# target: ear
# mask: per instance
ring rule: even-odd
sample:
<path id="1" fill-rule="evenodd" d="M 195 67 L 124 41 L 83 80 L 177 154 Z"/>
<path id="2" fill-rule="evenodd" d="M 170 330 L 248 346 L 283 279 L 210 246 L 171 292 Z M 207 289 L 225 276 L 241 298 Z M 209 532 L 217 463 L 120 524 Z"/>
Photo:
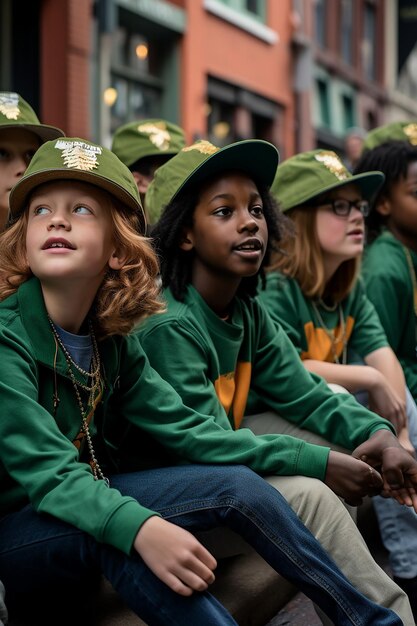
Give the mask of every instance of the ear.
<path id="1" fill-rule="evenodd" d="M 132 171 L 132 174 L 135 180 L 139 193 L 144 195 L 147 191 L 149 185 L 151 181 L 151 178 L 137 171 Z"/>
<path id="2" fill-rule="evenodd" d="M 113 270 L 117 270 L 117 271 L 121 270 L 126 263 L 126 258 L 125 254 L 121 251 L 115 250 L 112 253 L 108 262 L 109 267 Z"/>
<path id="3" fill-rule="evenodd" d="M 191 229 L 184 229 L 182 235 L 180 242 L 180 247 L 183 251 L 187 251 L 187 252 L 192 250 L 194 246 L 192 234 Z"/>
<path id="4" fill-rule="evenodd" d="M 379 200 L 378 203 L 375 208 L 377 212 L 386 217 L 390 215 L 391 214 L 392 206 L 390 199 L 386 196 L 382 196 Z"/>

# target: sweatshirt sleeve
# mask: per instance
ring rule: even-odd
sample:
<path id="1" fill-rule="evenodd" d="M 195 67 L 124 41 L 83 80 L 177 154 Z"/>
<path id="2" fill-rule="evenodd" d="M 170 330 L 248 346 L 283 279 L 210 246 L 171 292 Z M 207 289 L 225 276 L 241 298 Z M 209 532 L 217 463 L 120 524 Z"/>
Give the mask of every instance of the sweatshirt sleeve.
<path id="1" fill-rule="evenodd" d="M 248 429 L 233 430 L 224 410 L 218 400 L 214 386 L 206 372 L 208 356 L 201 341 L 190 331 L 176 323 L 152 323 L 151 330 L 140 334 L 140 341 L 153 367 L 148 364 L 144 354 L 144 363 L 135 369 L 142 372 L 141 381 L 137 380 L 138 398 L 140 393 L 141 406 L 130 412 L 130 420 L 148 432 L 172 452 L 185 461 L 197 463 L 244 464 L 260 474 L 272 473 L 286 475 L 298 474 L 324 479 L 329 449 L 289 436 L 276 434 L 256 436 Z M 149 389 L 149 395 L 142 392 L 145 386 Z M 136 384 L 132 379 L 127 384 Z M 174 388 L 181 394 L 181 398 Z"/>
<path id="2" fill-rule="evenodd" d="M 286 419 L 302 428 L 316 433 L 332 442 L 352 450 L 378 430 L 383 429 L 394 431 L 389 422 L 371 412 L 358 403 L 351 394 L 334 394 L 321 377 L 311 374 L 305 369 L 292 344 L 282 328 L 276 326 L 262 306 L 258 305 L 253 308 L 254 324 L 258 334 L 255 365 L 252 386 L 257 395 L 264 403 Z"/>
<path id="3" fill-rule="evenodd" d="M 64 521 L 93 536 L 97 541 L 110 544 L 128 554 L 138 530 L 145 520 L 156 513 L 141 506 L 134 499 L 122 496 L 117 490 L 108 488 L 102 480 L 95 481 L 89 465 L 79 462 L 77 449 L 63 434 L 51 414 L 43 408 L 39 402 L 40 391 L 38 383 L 37 365 L 26 342 L 5 327 L 0 327 L 0 381 L 1 415 L 0 423 L 1 459 L 6 472 L 24 489 L 35 510 L 40 513 L 47 513 Z M 0 496 L 1 508 L 5 510 L 14 503 L 8 501 L 7 492 Z M 78 407 L 74 402 L 74 420 L 80 420 Z"/>

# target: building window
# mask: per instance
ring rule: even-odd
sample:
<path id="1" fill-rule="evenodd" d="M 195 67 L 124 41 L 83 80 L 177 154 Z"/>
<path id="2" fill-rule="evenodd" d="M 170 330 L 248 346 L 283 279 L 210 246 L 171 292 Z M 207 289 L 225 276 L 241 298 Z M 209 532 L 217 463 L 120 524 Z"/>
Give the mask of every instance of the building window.
<path id="1" fill-rule="evenodd" d="M 326 30 L 327 30 L 326 9 L 327 9 L 326 4 L 327 4 L 326 0 L 314 0 L 315 5 L 314 14 L 314 18 L 315 38 L 316 42 L 320 47 L 325 48 L 327 43 Z"/>
<path id="2" fill-rule="evenodd" d="M 209 98 L 208 105 L 208 138 L 213 144 L 221 147 L 235 141 L 234 124 L 234 107 L 229 104 L 213 98 Z"/>
<path id="3" fill-rule="evenodd" d="M 353 58 L 352 51 L 352 41 L 353 19 L 353 7 L 354 5 L 351 0 L 342 0 L 341 5 L 341 18 L 340 23 L 341 31 L 340 35 L 341 47 L 341 54 L 345 63 L 352 65 Z"/>
<path id="4" fill-rule="evenodd" d="M 129 31 L 127 27 L 119 27 L 114 34 L 112 46 L 111 61 L 111 86 L 105 90 L 104 99 L 111 111 L 110 122 L 110 132 L 113 133 L 118 126 L 129 121 L 149 117 L 161 117 L 161 106 L 163 87 L 162 79 L 160 77 L 161 69 L 160 47 L 141 33 Z"/>
<path id="5" fill-rule="evenodd" d="M 223 146 L 231 142 L 251 138 L 256 138 L 276 142 L 275 132 L 280 118 L 280 109 L 276 103 L 255 93 L 213 77 L 208 77 L 207 132 L 209 140 L 216 145 Z"/>
<path id="6" fill-rule="evenodd" d="M 224 4 L 232 9 L 250 16 L 263 23 L 266 23 L 266 0 L 219 0 Z"/>
<path id="7" fill-rule="evenodd" d="M 344 129 L 347 130 L 355 126 L 354 103 L 352 97 L 349 95 L 344 94 L 342 97 L 342 107 L 343 121 Z"/>
<path id="8" fill-rule="evenodd" d="M 319 110 L 320 122 L 320 126 L 323 127 L 330 128 L 331 126 L 330 104 L 329 99 L 329 89 L 327 81 L 318 78 L 317 83 L 317 90 Z"/>
<path id="9" fill-rule="evenodd" d="M 366 79 L 371 80 L 375 80 L 377 75 L 376 68 L 376 51 L 378 48 L 378 44 L 376 30 L 376 10 L 374 5 L 367 1 L 364 6 L 364 29 L 362 47 L 362 54 L 363 72 Z"/>

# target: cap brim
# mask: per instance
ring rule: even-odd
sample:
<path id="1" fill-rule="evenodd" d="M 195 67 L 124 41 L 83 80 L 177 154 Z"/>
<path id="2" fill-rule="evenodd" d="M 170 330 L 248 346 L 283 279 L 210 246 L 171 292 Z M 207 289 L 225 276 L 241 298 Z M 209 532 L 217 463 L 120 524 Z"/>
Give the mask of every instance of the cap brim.
<path id="1" fill-rule="evenodd" d="M 264 185 L 270 187 L 274 179 L 279 161 L 279 154 L 277 149 L 271 144 L 262 140 L 245 140 L 228 145 L 214 153 L 204 161 L 188 176 L 177 190 L 171 199 L 171 201 L 175 198 L 186 188 L 197 185 L 211 177 L 226 171 L 240 171 L 245 173 L 256 182 Z"/>
<path id="2" fill-rule="evenodd" d="M 65 136 L 65 132 L 60 129 L 52 126 L 45 125 L 29 124 L 24 124 L 11 123 L 9 124 L 0 124 L 0 133 L 2 129 L 15 128 L 21 128 L 29 131 L 33 133 L 43 142 L 44 142 Z"/>
<path id="3" fill-rule="evenodd" d="M 373 197 L 382 186 L 385 179 L 384 173 L 375 171 L 373 172 L 367 172 L 352 176 L 343 181 L 339 181 L 319 191 L 321 192 L 313 196 L 308 196 L 305 200 L 297 201 L 297 204 L 290 207 L 286 210 L 305 204 L 322 196 L 326 193 L 336 189 L 342 188 L 348 185 L 355 185 L 360 189 L 362 197 L 368 201 L 372 199 Z"/>
<path id="4" fill-rule="evenodd" d="M 93 172 L 74 169 L 55 168 L 53 169 L 41 170 L 28 176 L 20 181 L 16 187 L 12 189 L 10 196 L 10 210 L 12 219 L 16 218 L 25 209 L 29 196 L 34 189 L 40 185 L 49 181 L 66 180 L 75 180 L 93 184 L 106 191 L 119 200 L 122 204 L 138 214 L 141 221 L 141 229 L 144 231 L 146 224 L 144 213 L 137 200 L 126 191 L 124 187 L 101 175 L 98 175 Z"/>

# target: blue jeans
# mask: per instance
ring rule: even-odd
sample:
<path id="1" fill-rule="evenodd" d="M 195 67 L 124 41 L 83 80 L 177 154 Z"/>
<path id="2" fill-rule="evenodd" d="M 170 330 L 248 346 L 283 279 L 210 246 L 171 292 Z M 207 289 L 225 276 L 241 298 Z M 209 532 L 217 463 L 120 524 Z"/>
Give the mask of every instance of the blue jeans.
<path id="1" fill-rule="evenodd" d="M 134 497 L 144 506 L 159 512 L 166 519 L 192 532 L 225 525 L 242 535 L 273 568 L 304 591 L 338 625 L 399 625 L 403 623 L 395 613 L 370 601 L 353 587 L 276 490 L 249 469 L 235 466 L 184 466 L 113 476 L 110 484 L 124 494 Z M 207 626 L 235 624 L 234 618 L 207 592 L 194 594 L 190 597 L 182 597 L 173 592 L 153 574 L 136 554 L 129 556 L 107 545 L 97 543 L 92 537 L 52 517 L 35 513 L 29 505 L 21 511 L 9 514 L 0 520 L 0 578 L 6 586 L 6 599 L 11 617 L 20 610 L 30 611 L 30 624 L 43 623 L 74 624 L 80 607 L 91 594 L 95 583 L 103 573 L 129 607 L 150 625 Z"/>
<path id="2" fill-rule="evenodd" d="M 385 547 L 389 552 L 389 561 L 393 573 L 396 577 L 409 579 L 417 576 L 417 515 L 411 507 L 402 506 L 394 500 L 378 496 L 373 498 L 373 505 L 377 516 L 382 539 Z M 408 389 L 407 390 L 407 411 L 409 434 L 411 442 L 417 451 L 417 407 Z"/>

